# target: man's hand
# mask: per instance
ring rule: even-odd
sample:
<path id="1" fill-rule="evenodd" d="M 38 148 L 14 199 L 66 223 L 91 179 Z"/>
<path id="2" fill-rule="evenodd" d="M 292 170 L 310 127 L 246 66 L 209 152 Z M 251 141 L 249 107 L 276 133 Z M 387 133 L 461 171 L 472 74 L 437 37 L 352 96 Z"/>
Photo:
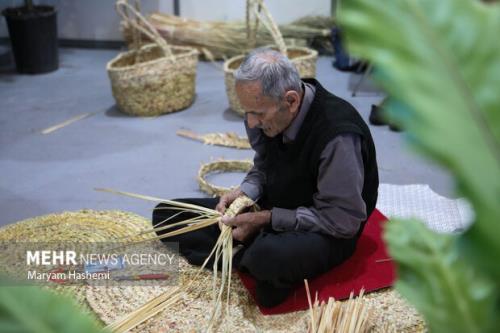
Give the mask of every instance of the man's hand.
<path id="1" fill-rule="evenodd" d="M 244 194 L 239 188 L 236 188 L 236 189 L 225 194 L 220 198 L 219 202 L 216 207 L 216 210 L 222 214 L 223 214 L 235 199 Z"/>
<path id="2" fill-rule="evenodd" d="M 249 240 L 261 229 L 271 222 L 271 211 L 265 209 L 264 211 L 240 214 L 233 218 L 225 217 L 222 218 L 222 222 L 227 225 L 233 227 L 232 235 L 234 239 L 240 241 L 244 243 Z"/>

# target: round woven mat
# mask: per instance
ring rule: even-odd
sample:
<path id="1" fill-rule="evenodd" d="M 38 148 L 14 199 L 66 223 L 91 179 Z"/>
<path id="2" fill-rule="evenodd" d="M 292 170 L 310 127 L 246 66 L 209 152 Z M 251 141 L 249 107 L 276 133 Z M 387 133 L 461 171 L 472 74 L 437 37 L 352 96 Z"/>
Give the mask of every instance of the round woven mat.
<path id="1" fill-rule="evenodd" d="M 119 238 L 136 234 L 151 227 L 149 221 L 135 214 L 118 211 L 102 211 L 82 210 L 77 212 L 65 212 L 58 214 L 51 214 L 28 219 L 0 228 L 0 241 L 46 242 L 64 241 L 79 242 L 98 242 L 111 241 Z M 56 285 L 52 287 L 43 287 L 53 291 L 70 295 L 82 308 L 84 311 L 92 313 L 86 301 L 85 293 L 88 286 L 82 285 L 72 286 Z"/>
<path id="2" fill-rule="evenodd" d="M 40 242 L 63 241 L 84 241 L 86 242 L 109 241 L 123 237 L 136 234 L 141 231 L 151 228 L 151 224 L 145 219 L 137 215 L 130 213 L 118 211 L 102 211 L 82 210 L 77 212 L 65 212 L 58 214 L 51 214 L 28 219 L 0 228 L 0 241 L 12 240 Z"/>

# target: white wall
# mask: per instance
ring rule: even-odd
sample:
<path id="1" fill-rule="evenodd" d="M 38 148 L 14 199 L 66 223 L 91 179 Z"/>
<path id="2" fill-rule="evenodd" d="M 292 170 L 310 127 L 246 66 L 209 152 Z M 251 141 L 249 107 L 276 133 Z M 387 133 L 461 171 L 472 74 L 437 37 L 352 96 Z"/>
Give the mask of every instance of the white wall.
<path id="1" fill-rule="evenodd" d="M 72 39 L 101 40 L 122 40 L 119 28 L 120 19 L 114 8 L 115 0 L 57 0 L 56 7 L 59 15 L 58 20 L 59 38 Z M 142 13 L 148 13 L 159 10 L 159 0 L 142 0 L 141 5 Z"/>
<path id="2" fill-rule="evenodd" d="M 47 4 L 55 6 L 58 12 L 58 28 L 59 38 L 70 39 L 99 40 L 122 40 L 119 28 L 120 19 L 114 9 L 115 0 L 34 0 L 35 4 Z M 233 20 L 243 20 L 245 16 L 245 0 L 179 0 L 181 15 L 199 20 L 218 20 L 222 21 Z M 330 15 L 330 0 L 308 0 L 306 7 L 303 0 L 266 0 L 267 5 L 276 21 L 280 23 L 286 23 L 303 16 L 312 15 Z M 141 0 L 143 13 L 149 13 L 153 11 L 160 11 L 166 13 L 173 13 L 173 0 Z M 0 0 L 0 10 L 7 7 L 22 4 L 22 0 Z M 5 21 L 2 17 L 0 24 L 0 37 L 8 36 Z"/>
<path id="3" fill-rule="evenodd" d="M 199 20 L 218 20 L 222 21 L 229 20 L 244 20 L 245 16 L 246 0 L 180 0 L 180 7 L 181 15 L 193 18 Z M 275 20 L 279 23 L 287 23 L 303 16 L 316 15 L 330 15 L 330 0 L 310 0 L 306 1 L 300 0 L 266 0 L 265 3 Z"/>

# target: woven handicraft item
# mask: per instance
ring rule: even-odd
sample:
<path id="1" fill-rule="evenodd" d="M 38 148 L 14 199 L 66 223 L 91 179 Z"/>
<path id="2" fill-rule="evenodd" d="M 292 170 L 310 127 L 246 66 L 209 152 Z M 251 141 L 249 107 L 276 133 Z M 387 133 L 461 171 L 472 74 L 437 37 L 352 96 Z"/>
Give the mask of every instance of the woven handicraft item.
<path id="1" fill-rule="evenodd" d="M 253 166 L 253 162 L 249 160 L 220 160 L 201 165 L 198 174 L 198 182 L 201 190 L 212 196 L 220 196 L 229 191 L 235 188 L 235 186 L 228 188 L 220 186 L 213 185 L 206 180 L 206 175 L 210 173 L 217 172 L 231 172 L 235 171 L 248 172 Z"/>
<path id="2" fill-rule="evenodd" d="M 74 212 L 66 212 L 35 217 L 12 224 L 0 228 L 0 242 L 34 242 L 51 243 L 55 242 L 68 243 L 91 243 L 119 241 L 125 237 L 134 236 L 151 227 L 150 223 L 144 218 L 132 213 L 117 211 L 104 211 L 83 210 Z M 91 312 L 85 297 L 85 293 L 88 286 L 84 284 L 80 285 L 66 285 L 53 283 L 55 285 L 43 287 L 59 293 L 67 294 L 76 300 L 85 312 Z M 24 265 L 16 258 L 4 251 L 0 255 L 0 262 L 2 262 L 2 271 L 14 274 L 16 269 L 25 269 Z M 141 239 L 141 235 L 132 239 Z"/>
<path id="3" fill-rule="evenodd" d="M 170 46 L 165 41 L 144 17 L 124 0 L 119 0 L 116 4 L 116 9 L 120 16 L 138 31 L 149 37 L 155 43 L 142 46 L 127 52 L 121 53 L 107 64 L 107 70 L 111 83 L 113 95 L 120 110 L 128 114 L 138 116 L 155 116 L 180 110 L 185 108 L 192 104 L 195 94 L 195 77 L 198 58 L 198 53 L 196 49 L 190 47 Z"/>

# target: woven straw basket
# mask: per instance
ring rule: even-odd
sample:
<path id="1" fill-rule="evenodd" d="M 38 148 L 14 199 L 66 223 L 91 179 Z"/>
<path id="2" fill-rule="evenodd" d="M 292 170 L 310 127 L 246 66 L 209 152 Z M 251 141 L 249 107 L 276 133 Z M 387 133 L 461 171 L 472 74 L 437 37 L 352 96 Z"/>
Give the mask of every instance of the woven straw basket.
<path id="1" fill-rule="evenodd" d="M 130 115 L 143 116 L 155 116 L 184 109 L 193 103 L 195 95 L 195 78 L 198 59 L 198 53 L 196 49 L 190 47 L 170 46 L 165 41 L 144 17 L 124 0 L 119 0 L 116 4 L 116 9 L 120 16 L 137 30 L 146 35 L 155 42 L 128 52 L 121 53 L 107 64 L 107 70 L 111 83 L 113 95 L 120 110 Z M 135 21 L 129 17 L 130 13 L 136 17 Z"/>
<path id="2" fill-rule="evenodd" d="M 247 26 L 247 30 L 250 45 L 255 45 L 255 41 L 258 22 L 261 21 L 270 32 L 278 47 L 272 47 L 288 57 L 298 70 L 299 74 L 302 78 L 313 78 L 316 74 L 316 63 L 318 55 L 317 51 L 304 47 L 287 47 L 284 42 L 282 35 L 266 6 L 264 5 L 263 0 L 247 0 L 247 12 L 246 16 Z M 234 74 L 244 59 L 245 55 L 238 55 L 224 62 L 224 66 L 226 93 L 228 97 L 230 108 L 237 113 L 243 116 L 244 112 L 237 97 L 235 89 L 235 81 Z M 250 16 L 255 14 L 255 24 L 253 30 L 250 24 Z"/>

